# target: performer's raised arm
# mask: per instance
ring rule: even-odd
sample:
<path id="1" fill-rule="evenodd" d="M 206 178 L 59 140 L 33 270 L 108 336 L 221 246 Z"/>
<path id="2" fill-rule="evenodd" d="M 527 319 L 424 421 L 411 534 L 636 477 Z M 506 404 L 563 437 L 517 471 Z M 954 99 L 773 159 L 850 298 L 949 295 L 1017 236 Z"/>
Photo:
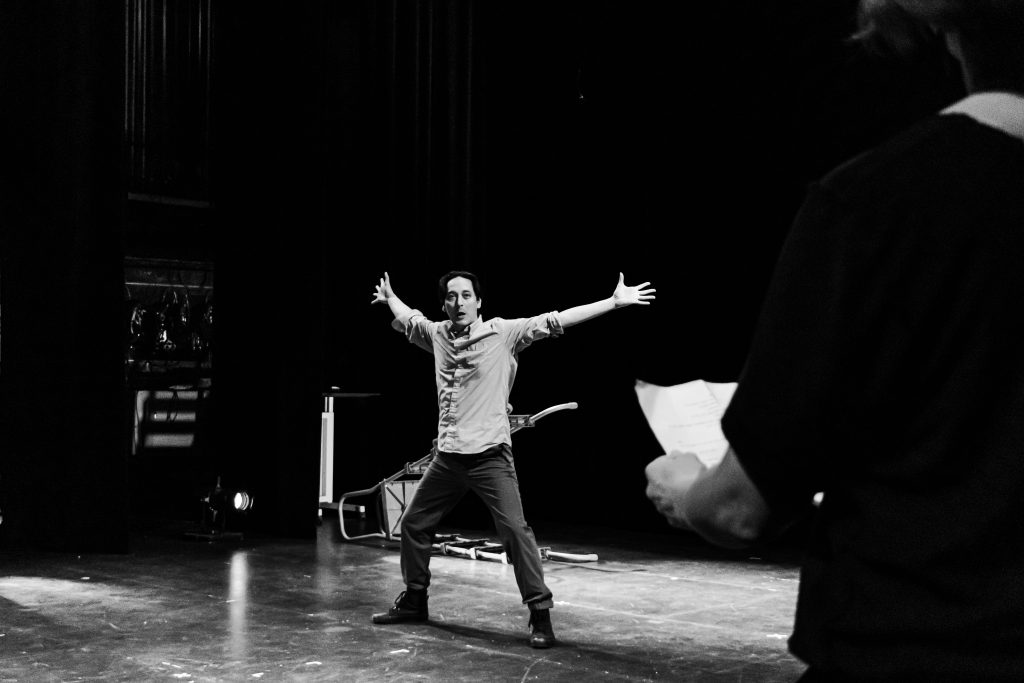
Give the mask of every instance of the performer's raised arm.
<path id="1" fill-rule="evenodd" d="M 615 309 L 632 305 L 649 305 L 655 298 L 654 293 L 657 291 L 653 288 L 647 288 L 650 282 L 644 282 L 636 286 L 627 286 L 624 282 L 624 275 L 620 272 L 617 285 L 611 296 L 606 299 L 570 308 L 558 313 L 559 320 L 563 328 L 569 327 L 589 320 Z"/>
<path id="2" fill-rule="evenodd" d="M 396 319 L 407 317 L 412 311 L 393 291 L 390 281 L 389 274 L 385 272 L 384 277 L 380 279 L 379 284 L 375 286 L 375 290 L 371 304 L 382 303 L 386 303 Z"/>

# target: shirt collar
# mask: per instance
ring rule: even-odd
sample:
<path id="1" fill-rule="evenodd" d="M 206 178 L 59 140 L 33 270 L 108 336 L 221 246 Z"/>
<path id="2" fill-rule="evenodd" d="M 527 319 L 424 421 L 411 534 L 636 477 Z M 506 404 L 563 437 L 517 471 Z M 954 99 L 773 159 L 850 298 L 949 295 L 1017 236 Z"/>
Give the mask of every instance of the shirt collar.
<path id="1" fill-rule="evenodd" d="M 446 334 L 449 339 L 454 339 L 462 337 L 470 337 L 474 333 L 480 331 L 480 328 L 483 323 L 483 319 L 479 317 L 474 321 L 467 325 L 458 333 L 455 332 L 455 325 L 451 320 L 447 321 L 447 325 Z"/>
<path id="2" fill-rule="evenodd" d="M 1024 140 L 1024 97 L 1015 93 L 1005 92 L 981 92 L 969 96 L 943 110 L 943 114 L 957 113 L 966 115 L 985 125 L 1001 130 L 1013 136 Z"/>

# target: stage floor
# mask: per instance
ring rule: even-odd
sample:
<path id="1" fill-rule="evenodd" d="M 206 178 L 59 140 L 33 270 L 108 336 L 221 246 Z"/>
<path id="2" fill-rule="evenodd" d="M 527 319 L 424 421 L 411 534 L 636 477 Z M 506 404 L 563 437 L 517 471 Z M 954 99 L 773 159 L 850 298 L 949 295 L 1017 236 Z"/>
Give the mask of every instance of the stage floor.
<path id="1" fill-rule="evenodd" d="M 763 557 L 719 551 L 686 534 L 534 526 L 539 544 L 563 552 L 596 552 L 598 562 L 580 564 L 546 561 L 546 579 L 555 596 L 553 623 L 560 645 L 543 651 L 528 647 L 528 611 L 521 605 L 510 565 L 436 554 L 433 561 L 429 624 L 378 626 L 370 622 L 371 613 L 387 609 L 401 588 L 397 544 L 378 539 L 346 543 L 338 533 L 336 512 L 327 510 L 313 542 L 250 537 L 213 543 L 188 539 L 174 529 L 142 534 L 129 555 L 86 555 L 0 551 L 0 681 L 759 681 L 794 681 L 805 668 L 785 650 L 795 607 L 798 572 L 793 556 Z"/>

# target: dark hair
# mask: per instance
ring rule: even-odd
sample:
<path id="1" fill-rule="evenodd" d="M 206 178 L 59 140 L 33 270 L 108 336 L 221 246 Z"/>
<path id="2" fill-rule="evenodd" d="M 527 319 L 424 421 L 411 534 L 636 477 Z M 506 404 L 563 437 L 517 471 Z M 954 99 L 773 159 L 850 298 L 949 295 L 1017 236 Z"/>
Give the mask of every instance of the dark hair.
<path id="1" fill-rule="evenodd" d="M 470 272 L 461 270 L 454 270 L 448 272 L 440 278 L 438 285 L 438 293 L 439 299 L 443 304 L 446 298 L 448 284 L 453 278 L 461 277 L 469 280 L 473 287 L 473 291 L 478 299 L 482 298 L 482 292 L 478 277 L 474 274 Z"/>

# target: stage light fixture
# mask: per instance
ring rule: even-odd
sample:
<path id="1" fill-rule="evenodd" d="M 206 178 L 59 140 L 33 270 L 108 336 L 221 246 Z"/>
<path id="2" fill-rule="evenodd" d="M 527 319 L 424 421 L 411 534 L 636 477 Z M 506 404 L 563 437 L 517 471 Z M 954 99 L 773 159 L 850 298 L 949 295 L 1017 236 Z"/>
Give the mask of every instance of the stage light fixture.
<path id="1" fill-rule="evenodd" d="M 253 508 L 254 498 L 248 491 L 241 489 L 227 489 L 221 486 L 221 477 L 218 476 L 215 486 L 203 495 L 200 500 L 201 506 L 200 531 L 187 534 L 188 536 L 213 540 L 242 537 L 241 529 L 245 515 Z"/>
<path id="2" fill-rule="evenodd" d="M 252 497 L 245 491 L 236 491 L 233 497 L 233 505 L 235 510 L 242 512 L 248 511 L 252 507 L 253 501 Z"/>

